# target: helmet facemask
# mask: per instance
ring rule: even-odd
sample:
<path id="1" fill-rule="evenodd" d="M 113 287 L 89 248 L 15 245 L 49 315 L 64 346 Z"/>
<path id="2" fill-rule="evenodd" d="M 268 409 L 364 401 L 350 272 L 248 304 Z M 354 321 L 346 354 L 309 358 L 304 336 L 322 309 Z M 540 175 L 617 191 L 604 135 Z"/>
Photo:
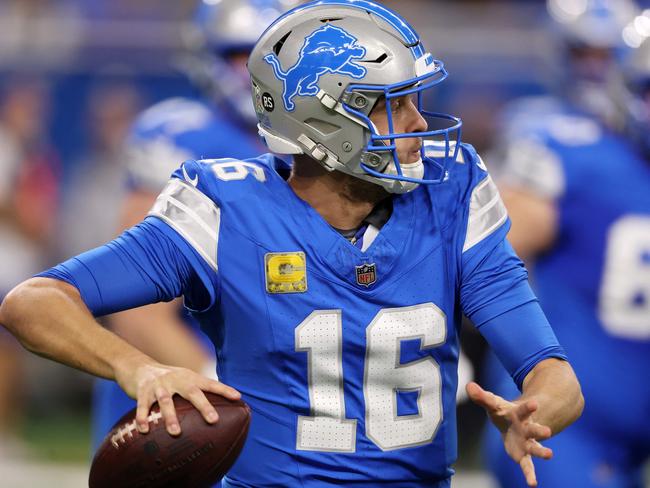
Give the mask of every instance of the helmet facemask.
<path id="1" fill-rule="evenodd" d="M 448 76 L 441 61 L 432 60 L 431 68 L 426 73 L 415 78 L 391 85 L 379 86 L 353 84 L 348 87 L 346 99 L 356 100 L 355 94 L 360 93 L 367 96 L 373 93 L 378 100 L 384 99 L 388 129 L 387 133 L 381 133 L 371 119 L 371 115 L 364 113 L 347 103 L 342 106 L 368 129 L 369 137 L 365 150 L 361 155 L 359 166 L 365 174 L 355 175 L 381 185 L 393 193 L 402 193 L 413 190 L 419 184 L 437 184 L 443 182 L 447 176 L 449 165 L 455 161 L 458 153 L 462 122 L 456 117 L 442 113 L 429 111 L 424 108 L 425 98 L 428 92 Z M 417 111 L 427 123 L 427 130 L 420 132 L 396 132 L 393 116 L 393 106 L 394 100 L 415 95 Z M 402 162 L 398 153 L 397 140 L 415 138 L 422 140 L 420 148 L 420 160 L 412 163 Z M 436 176 L 424 179 L 424 161 L 434 165 L 438 170 Z M 434 146 L 443 153 L 441 157 L 435 157 L 430 150 Z M 447 126 L 442 128 L 433 128 L 442 123 Z"/>

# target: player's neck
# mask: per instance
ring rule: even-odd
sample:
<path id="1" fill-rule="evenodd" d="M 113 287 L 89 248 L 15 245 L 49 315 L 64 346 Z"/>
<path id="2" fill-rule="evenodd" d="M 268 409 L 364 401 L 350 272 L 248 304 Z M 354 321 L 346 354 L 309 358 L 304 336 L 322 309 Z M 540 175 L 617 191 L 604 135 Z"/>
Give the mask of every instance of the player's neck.
<path id="1" fill-rule="evenodd" d="M 373 184 L 336 171 L 328 172 L 317 163 L 308 158 L 297 159 L 288 182 L 296 195 L 311 206 L 333 227 L 344 230 L 358 228 L 366 216 L 372 211 L 376 204 L 389 196 L 381 187 Z"/>

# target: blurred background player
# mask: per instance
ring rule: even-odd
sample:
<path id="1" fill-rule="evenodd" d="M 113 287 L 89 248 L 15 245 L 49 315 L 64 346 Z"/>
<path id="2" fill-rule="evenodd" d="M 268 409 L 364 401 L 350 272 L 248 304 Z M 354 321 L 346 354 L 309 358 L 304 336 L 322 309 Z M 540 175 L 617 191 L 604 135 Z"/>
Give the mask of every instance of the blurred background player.
<path id="1" fill-rule="evenodd" d="M 65 255 L 71 252 L 78 252 L 95 247 L 102 242 L 115 236 L 118 229 L 122 203 L 126 192 L 124 178 L 128 157 L 124 143 L 135 117 L 141 109 L 140 96 L 130 79 L 97 82 L 90 88 L 87 103 L 87 143 L 80 155 L 74 162 L 75 169 L 66 187 L 75 189 L 65 193 L 63 198 L 57 240 L 60 255 Z"/>
<path id="2" fill-rule="evenodd" d="M 50 94 L 47 84 L 37 77 L 25 76 L 7 80 L 1 88 L 0 99 L 0 201 L 0 259 L 3 263 L 0 275 L 0 298 L 4 296 L 17 282 L 34 273 L 48 261 L 49 249 L 48 242 L 53 230 L 53 218 L 57 209 L 59 189 L 58 157 L 47 139 L 45 130 L 48 118 Z M 24 352 L 12 337 L 0 331 L 0 439 L 0 458 L 10 455 L 10 450 L 15 450 L 17 443 L 15 435 L 22 428 L 19 419 L 25 407 L 21 403 L 24 371 L 23 364 Z"/>
<path id="3" fill-rule="evenodd" d="M 642 488 L 642 465 L 650 454 L 650 428 L 646 419 L 650 408 L 650 391 L 646 377 L 650 367 L 650 150 L 650 10 L 638 15 L 629 2 L 565 2 L 558 0 L 548 2 L 549 11 L 561 30 L 570 67 L 562 83 L 561 98 L 527 99 L 506 112 L 509 126 L 505 131 L 505 164 L 501 178 L 501 192 L 513 222 L 508 238 L 521 257 L 534 262 L 532 275 L 538 296 L 580 379 L 586 403 L 583 417 L 559 437 L 547 442 L 556 455 L 553 460 L 535 464 L 540 487 L 613 488 Z M 507 463 L 498 432 L 489 427 L 484 445 L 489 466 L 503 488 L 526 486 L 523 477 Z M 496 393 L 511 399 L 518 395 L 517 389 L 493 356 L 487 363 L 488 383 Z M 625 33 L 625 44 L 641 46 L 629 53 L 628 68 L 622 73 L 619 62 Z"/>
<path id="4" fill-rule="evenodd" d="M 206 159 L 226 156 L 242 159 L 253 157 L 264 150 L 256 134 L 256 117 L 250 98 L 250 82 L 246 64 L 249 52 L 265 28 L 285 10 L 298 3 L 294 0 L 224 0 L 217 2 L 204 0 L 198 5 L 192 30 L 186 33 L 188 52 L 184 65 L 197 89 L 196 98 L 173 98 L 160 102 L 146 110 L 139 116 L 128 139 L 128 191 L 125 197 L 119 230 L 130 227 L 143 219 L 173 171 L 184 160 L 199 158 Z M 212 377 L 216 376 L 216 362 L 212 345 L 177 301 L 147 306 L 114 315 L 109 319 L 112 330 L 149 355 L 167 364 L 186 367 Z M 98 380 L 94 391 L 93 446 L 94 451 L 116 421 L 136 404 L 113 381 Z"/>

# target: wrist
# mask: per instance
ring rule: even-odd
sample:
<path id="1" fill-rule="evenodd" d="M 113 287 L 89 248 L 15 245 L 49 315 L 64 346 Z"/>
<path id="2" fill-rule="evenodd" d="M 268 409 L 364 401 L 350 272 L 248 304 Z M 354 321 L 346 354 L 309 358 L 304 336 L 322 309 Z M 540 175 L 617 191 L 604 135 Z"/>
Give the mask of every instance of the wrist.
<path id="1" fill-rule="evenodd" d="M 111 364 L 113 371 L 115 381 L 124 389 L 126 393 L 135 398 L 140 377 L 145 373 L 148 368 L 153 367 L 158 364 L 155 360 L 136 349 L 132 351 L 115 357 Z"/>

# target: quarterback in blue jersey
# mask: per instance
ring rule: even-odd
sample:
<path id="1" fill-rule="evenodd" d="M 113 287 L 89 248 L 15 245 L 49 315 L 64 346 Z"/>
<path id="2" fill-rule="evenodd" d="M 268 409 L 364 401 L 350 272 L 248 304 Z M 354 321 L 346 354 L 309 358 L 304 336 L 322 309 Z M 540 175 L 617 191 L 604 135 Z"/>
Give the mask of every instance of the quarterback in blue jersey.
<path id="1" fill-rule="evenodd" d="M 269 22 L 282 13 L 291 2 L 274 0 L 243 1 L 226 0 L 218 3 L 203 1 L 199 3 L 191 29 L 188 33 L 188 74 L 201 96 L 196 98 L 174 98 L 162 101 L 147 109 L 137 118 L 127 142 L 129 159 L 127 167 L 128 189 L 122 212 L 121 230 L 128 228 L 144 218 L 180 161 L 204 157 L 218 157 L 226 155 L 236 158 L 253 157 L 261 151 L 262 145 L 254 131 L 256 118 L 250 102 L 250 90 L 245 62 L 257 39 Z M 113 331 L 150 356 L 166 364 L 186 367 L 216 378 L 216 362 L 212 345 L 193 318 L 181 306 L 180 299 L 172 302 L 155 304 L 115 314 L 107 321 Z M 98 379 L 95 384 L 93 399 L 93 449 L 97 448 L 116 421 L 137 405 L 114 381 Z M 263 8 L 269 20 L 255 15 L 256 9 Z M 211 76 L 217 69 L 219 73 L 218 80 Z"/>
<path id="2" fill-rule="evenodd" d="M 580 415 L 583 403 L 580 386 L 528 284 L 526 270 L 505 239 L 510 220 L 483 162 L 469 145 L 459 143 L 460 120 L 423 109 L 424 93 L 447 77 L 442 63 L 426 52 L 413 28 L 394 12 L 368 0 L 319 0 L 294 9 L 274 22 L 260 38 L 248 61 L 261 136 L 274 153 L 294 155 L 291 167 L 272 153 L 255 158 L 186 161 L 173 175 L 145 220 L 109 244 L 74 258 L 17 287 L 1 304 L 0 322 L 33 351 L 118 382 L 138 402 L 137 429 L 146 434 L 149 409 L 157 400 L 170 435 L 180 430 L 171 399 L 175 393 L 189 399 L 210 423 L 217 420 L 201 389 L 247 400 L 253 412 L 248 440 L 238 460 L 222 482 L 225 487 L 303 486 L 408 487 L 450 487 L 456 453 L 455 400 L 457 386 L 458 332 L 462 312 L 468 315 L 491 345 L 524 395 L 509 402 L 471 383 L 466 387 L 470 398 L 483 407 L 501 431 L 506 451 L 519 464 L 531 486 L 537 485 L 532 457 L 549 458 L 553 453 L 539 442 L 562 430 Z M 220 383 L 186 369 L 160 364 L 96 324 L 94 316 L 180 296 L 215 344 Z M 427 118 L 447 123 L 446 129 L 430 129 Z"/>
<path id="3" fill-rule="evenodd" d="M 517 129 L 510 143 L 501 188 L 513 221 L 509 239 L 519 254 L 534 262 L 534 280 L 539 298 L 580 379 L 586 401 L 583 417 L 559 437 L 549 440 L 548 445 L 559 455 L 537 468 L 540 486 L 567 486 L 585 488 L 640 488 L 644 486 L 643 465 L 650 455 L 650 428 L 647 421 L 650 398 L 646 375 L 650 365 L 650 153 L 650 41 L 631 55 L 640 61 L 637 73 L 627 77 L 634 86 L 628 105 L 635 108 L 636 117 L 631 117 L 624 132 L 614 131 L 604 115 L 599 117 L 585 107 L 555 100 L 554 109 L 542 114 L 529 111 L 527 115 L 535 121 L 524 130 Z M 524 481 L 500 452 L 500 433 L 490 428 L 484 445 L 489 465 L 503 488 L 524 486 Z M 513 399 L 518 393 L 508 374 L 494 357 L 488 363 L 488 385 L 499 395 Z"/>

